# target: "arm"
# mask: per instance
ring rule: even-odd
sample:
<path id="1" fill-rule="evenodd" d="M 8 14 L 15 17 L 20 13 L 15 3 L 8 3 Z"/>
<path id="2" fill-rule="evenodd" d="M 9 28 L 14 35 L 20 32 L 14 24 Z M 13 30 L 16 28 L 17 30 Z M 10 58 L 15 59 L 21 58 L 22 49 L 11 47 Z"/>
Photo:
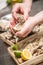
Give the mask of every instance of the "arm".
<path id="1" fill-rule="evenodd" d="M 35 20 L 34 24 L 36 25 L 40 23 L 43 23 L 43 11 L 40 12 L 34 16 L 34 22 Z"/>

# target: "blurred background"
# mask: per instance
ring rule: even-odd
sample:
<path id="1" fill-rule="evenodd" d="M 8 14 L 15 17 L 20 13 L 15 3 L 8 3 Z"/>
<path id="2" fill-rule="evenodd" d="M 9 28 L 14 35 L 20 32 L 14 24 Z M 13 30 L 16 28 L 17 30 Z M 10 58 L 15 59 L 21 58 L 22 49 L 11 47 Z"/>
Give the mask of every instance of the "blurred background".
<path id="1" fill-rule="evenodd" d="M 21 3 L 23 1 L 21 0 L 0 0 L 0 17 L 10 12 L 11 12 L 11 8 L 13 4 L 18 3 L 16 2 Z M 4 14 L 4 12 L 5 12 L 5 13 Z"/>

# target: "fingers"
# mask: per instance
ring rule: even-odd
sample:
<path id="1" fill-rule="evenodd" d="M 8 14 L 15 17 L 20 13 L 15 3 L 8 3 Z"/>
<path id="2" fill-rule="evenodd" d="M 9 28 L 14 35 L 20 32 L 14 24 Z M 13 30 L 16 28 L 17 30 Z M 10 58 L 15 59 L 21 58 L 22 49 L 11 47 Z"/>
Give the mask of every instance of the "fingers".
<path id="1" fill-rule="evenodd" d="M 28 12 L 25 11 L 24 14 L 24 20 L 26 21 L 27 20 L 29 16 L 28 17 Z"/>
<path id="2" fill-rule="evenodd" d="M 16 21 L 12 18 L 10 21 L 10 25 L 15 26 L 16 25 Z"/>
<path id="3" fill-rule="evenodd" d="M 32 31 L 28 29 L 28 30 L 23 31 L 25 30 L 23 30 L 16 32 L 15 35 L 19 37 L 23 37 L 23 38 L 27 36 L 27 35 Z M 25 29 L 25 28 L 24 27 L 24 29 Z"/>
<path id="4" fill-rule="evenodd" d="M 30 32 L 31 31 L 24 31 L 26 32 L 22 31 L 18 31 L 20 32 L 16 32 L 15 35 L 19 37 L 23 37 L 23 38 L 27 36 Z"/>
<path id="5" fill-rule="evenodd" d="M 22 5 L 20 5 L 20 13 L 23 14 L 24 12 Z"/>
<path id="6" fill-rule="evenodd" d="M 29 31 L 28 24 L 29 23 L 25 23 L 21 31 L 16 32 L 16 34 L 15 35 L 20 37 L 24 37 L 28 35 L 30 30 Z"/>
<path id="7" fill-rule="evenodd" d="M 24 19 L 27 20 L 29 16 L 30 10 L 29 8 L 24 8 Z"/>
<path id="8" fill-rule="evenodd" d="M 10 29 L 13 34 L 15 34 L 15 31 L 14 33 L 12 25 L 10 25 Z"/>
<path id="9" fill-rule="evenodd" d="M 16 34 L 15 35 L 20 37 L 24 37 L 28 35 L 32 30 L 34 26 L 34 24 L 32 20 L 34 18 L 29 18 L 24 24 L 21 30 L 21 31 L 16 32 Z"/>
<path id="10" fill-rule="evenodd" d="M 17 19 L 17 12 L 18 12 L 20 7 L 19 4 L 15 4 L 17 5 L 13 6 L 12 14 L 13 18 Z"/>
<path id="11" fill-rule="evenodd" d="M 10 26 L 9 26 L 12 33 L 15 34 L 15 31 L 14 33 L 13 28 L 16 24 L 16 23 L 13 18 L 10 20 Z"/>

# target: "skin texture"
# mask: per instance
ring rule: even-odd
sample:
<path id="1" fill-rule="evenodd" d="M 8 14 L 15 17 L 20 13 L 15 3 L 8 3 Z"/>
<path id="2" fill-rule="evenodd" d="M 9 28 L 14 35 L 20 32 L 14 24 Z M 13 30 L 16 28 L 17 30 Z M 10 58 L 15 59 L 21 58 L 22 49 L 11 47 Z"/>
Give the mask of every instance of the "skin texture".
<path id="1" fill-rule="evenodd" d="M 43 23 L 43 11 L 40 12 L 34 16 L 33 17 L 29 17 L 28 19 L 24 24 L 22 30 L 15 33 L 14 32 L 12 28 L 13 35 L 14 34 L 17 36 L 22 37 L 26 37 L 32 30 L 37 24 L 42 23 Z"/>

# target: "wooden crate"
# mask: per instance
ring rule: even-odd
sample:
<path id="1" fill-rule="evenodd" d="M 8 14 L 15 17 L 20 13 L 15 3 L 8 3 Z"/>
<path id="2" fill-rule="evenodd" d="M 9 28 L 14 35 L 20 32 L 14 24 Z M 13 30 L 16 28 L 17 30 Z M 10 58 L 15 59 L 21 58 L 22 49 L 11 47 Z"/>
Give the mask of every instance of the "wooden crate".
<path id="1" fill-rule="evenodd" d="M 35 32 L 31 32 L 30 35 L 26 36 L 28 37 L 22 38 L 16 37 L 20 40 L 15 39 L 17 38 L 13 39 L 15 38 L 9 39 L 5 38 L 10 35 L 12 35 L 10 30 L 9 30 L 5 32 L 1 34 L 0 33 L 0 37 L 5 43 L 6 41 L 6 44 L 10 45 L 10 46 L 21 41 L 21 40 L 25 40 L 24 39 L 29 37 L 35 34 L 38 34 Z M 13 42 L 10 40 L 14 39 L 14 42 Z M 7 36 L 6 37 L 6 35 L 7 35 Z M 13 34 L 13 36 L 14 36 L 14 35 Z"/>
<path id="2" fill-rule="evenodd" d="M 14 39 L 15 42 L 10 41 L 13 39 L 13 37 L 11 40 L 6 38 L 5 35 L 7 35 L 7 32 L 3 32 L 5 33 L 0 34 L 0 38 L 5 42 L 7 42 L 5 43 L 11 46 L 15 44 L 16 43 L 21 42 L 19 41 L 23 40 L 28 37 L 28 36 L 24 38 L 19 38 L 18 42 L 17 39 Z M 30 34 L 33 35 L 37 33 L 35 33 Z M 30 35 L 29 34 L 29 36 L 30 36 Z"/>
<path id="3" fill-rule="evenodd" d="M 29 60 L 28 60 L 24 62 L 23 62 L 21 58 L 19 58 L 15 57 L 12 47 L 12 46 L 8 48 L 8 51 L 11 56 L 18 65 L 33 65 L 38 63 L 43 62 L 43 54 L 41 54 L 37 56 L 34 57 L 34 56 Z M 43 34 L 37 34 L 33 35 L 23 40 L 18 43 L 19 45 L 19 49 L 21 50 L 22 48 L 22 51 L 25 47 L 26 49 L 29 44 L 27 43 L 33 43 L 34 39 L 36 42 L 36 39 L 38 39 L 42 37 L 43 37 Z"/>
<path id="4" fill-rule="evenodd" d="M 0 38 L 5 42 L 6 42 L 6 44 L 10 45 L 10 46 L 15 44 L 16 42 L 17 44 L 17 40 L 15 43 L 11 42 L 11 40 L 6 39 L 5 36 L 7 33 L 8 32 L 3 32 L 5 33 L 0 34 Z M 33 35 L 38 34 L 36 33 L 41 34 L 39 33 L 43 34 L 43 23 L 39 29 L 41 30 L 37 31 L 33 31 L 32 34 L 31 34 L 25 38 L 31 37 Z M 18 41 L 19 43 L 20 41 L 26 39 L 24 38 Z"/>
<path id="5" fill-rule="evenodd" d="M 13 43 L 7 39 L 6 39 L 4 35 L 6 34 L 6 32 L 1 34 L 0 33 L 0 37 L 5 43 L 9 45 L 13 45 Z"/>

